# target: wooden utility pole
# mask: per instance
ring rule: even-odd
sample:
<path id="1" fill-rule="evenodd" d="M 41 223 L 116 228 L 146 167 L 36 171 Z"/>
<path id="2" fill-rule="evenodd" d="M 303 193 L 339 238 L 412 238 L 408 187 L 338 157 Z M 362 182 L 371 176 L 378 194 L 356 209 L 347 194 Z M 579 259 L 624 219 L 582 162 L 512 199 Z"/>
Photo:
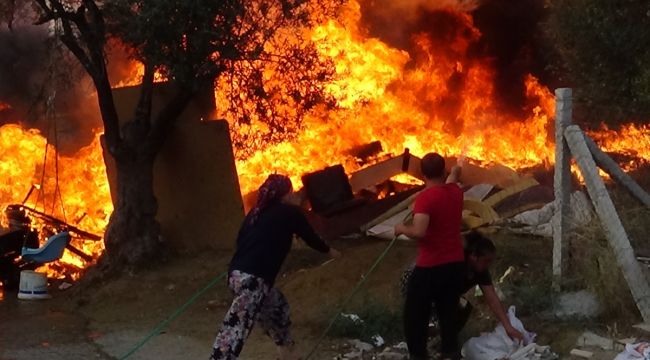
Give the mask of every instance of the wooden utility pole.
<path id="1" fill-rule="evenodd" d="M 640 312 L 645 322 L 650 322 L 650 286 L 637 260 L 626 233 L 603 181 L 599 173 L 584 135 L 580 128 L 576 125 L 569 125 L 565 131 L 565 138 L 572 154 L 576 161 L 584 178 L 587 189 L 603 227 L 607 239 L 614 253 L 615 257 L 633 296 Z"/>
<path id="2" fill-rule="evenodd" d="M 570 224 L 569 218 L 570 214 L 570 196 L 571 182 L 570 159 L 570 152 L 564 137 L 565 129 L 572 123 L 572 90 L 569 88 L 561 88 L 555 90 L 556 102 L 555 141 L 556 145 L 555 152 L 555 163 L 554 186 L 555 201 L 554 204 L 555 211 L 553 219 L 553 287 L 556 291 L 560 291 L 562 274 L 565 272 L 568 253 L 567 235 Z"/>

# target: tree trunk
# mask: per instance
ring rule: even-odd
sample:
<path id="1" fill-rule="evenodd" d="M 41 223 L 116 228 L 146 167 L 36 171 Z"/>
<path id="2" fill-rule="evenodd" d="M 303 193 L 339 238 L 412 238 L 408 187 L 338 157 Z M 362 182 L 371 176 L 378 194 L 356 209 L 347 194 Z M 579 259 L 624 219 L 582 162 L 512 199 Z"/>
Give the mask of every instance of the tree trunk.
<path id="1" fill-rule="evenodd" d="M 149 263 L 156 260 L 164 249 L 160 231 L 160 226 L 155 217 L 157 212 L 157 201 L 154 194 L 153 185 L 153 169 L 155 156 L 133 156 L 121 156 L 116 159 L 117 181 L 117 202 L 108 227 L 105 238 L 106 253 L 105 260 L 109 266 L 135 266 Z"/>

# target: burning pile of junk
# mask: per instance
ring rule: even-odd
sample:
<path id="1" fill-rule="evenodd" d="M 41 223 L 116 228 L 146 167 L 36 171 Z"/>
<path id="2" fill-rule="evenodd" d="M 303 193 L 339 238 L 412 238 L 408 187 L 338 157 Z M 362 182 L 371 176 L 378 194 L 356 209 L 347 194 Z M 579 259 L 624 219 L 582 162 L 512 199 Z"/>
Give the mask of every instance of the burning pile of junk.
<path id="1" fill-rule="evenodd" d="M 525 325 L 498 285 L 506 279 L 536 272 L 549 278 L 545 294 L 560 289 L 574 259 L 568 248 L 575 230 L 601 227 L 610 260 L 635 305 L 631 311 L 650 324 L 650 285 L 645 277 L 650 259 L 635 249 L 609 193 L 614 185 L 650 209 L 650 195 L 628 174 L 650 168 L 650 125 L 623 121 L 615 131 L 594 121 L 589 129 L 572 114 L 573 94 L 570 88 L 552 89 L 549 75 L 538 69 L 534 39 L 509 39 L 517 30 L 499 30 L 502 7 L 491 1 L 422 1 L 346 0 L 335 20 L 318 13 L 312 29 L 282 29 L 274 41 L 291 45 L 307 41 L 315 59 L 332 68 L 319 78 L 317 97 L 299 75 L 283 77 L 279 59 L 256 75 L 258 61 L 223 64 L 249 77 L 240 83 L 222 74 L 204 83 L 180 110 L 170 107 L 183 99 L 179 79 L 163 65 L 145 65 L 132 57 L 131 49 L 115 50 L 115 60 L 101 59 L 111 76 L 101 94 L 86 90 L 91 82 L 87 77 L 65 94 L 50 89 L 39 119 L 26 119 L 32 109 L 12 91 L 0 92 L 0 132 L 0 300 L 23 304 L 51 304 L 73 294 L 90 269 L 117 254 L 140 254 L 158 246 L 174 262 L 196 255 L 236 256 L 248 250 L 254 255 L 240 262 L 253 271 L 268 265 L 275 273 L 264 277 L 231 268 L 182 306 L 173 319 L 215 284 L 232 287 L 238 300 L 270 301 L 283 319 L 272 318 L 288 331 L 288 305 L 283 294 L 273 287 L 292 246 L 300 252 L 308 245 L 333 258 L 319 266 L 313 258 L 302 259 L 286 274 L 295 275 L 313 265 L 315 274 L 342 256 L 334 247 L 355 251 L 365 246 L 386 249 L 358 279 L 355 268 L 345 273 L 355 286 L 324 329 L 316 350 L 336 321 L 351 321 L 352 326 L 363 326 L 364 319 L 344 308 L 397 243 L 418 254 L 418 259 L 395 256 L 394 272 L 403 275 L 391 301 L 418 307 L 420 317 L 404 315 L 421 333 L 407 335 L 409 343 L 387 344 L 379 333 L 367 339 L 346 339 L 336 359 L 406 359 L 415 345 L 427 355 L 427 333 L 454 332 L 448 317 L 464 326 L 472 311 L 470 296 L 486 299 L 480 320 L 490 321 L 490 331 L 469 339 L 461 349 L 467 360 L 556 360 L 558 355 Z M 545 245 L 549 271 L 510 266 L 494 284 L 488 268 L 497 263 L 497 235 L 508 239 L 520 237 Z M 271 247 L 247 234 L 261 234 L 263 212 L 285 202 L 286 195 L 293 195 L 290 211 L 310 239 L 301 240 L 292 233 L 283 246 Z M 620 353 L 618 360 L 650 360 L 650 346 L 642 338 L 612 339 L 585 332 L 571 356 L 591 359 L 594 348 Z M 245 314 L 228 312 L 213 351 L 217 354 L 220 341 L 240 350 L 244 345 L 226 337 L 248 333 L 260 310 L 251 305 Z M 553 298 L 550 318 L 573 319 L 572 304 L 591 309 L 595 296 L 578 291 Z M 427 205 L 432 190 L 450 185 L 458 222 L 447 221 L 447 201 Z M 432 277 L 441 283 L 454 275 L 461 284 L 445 299 L 433 287 Z M 273 1 L 253 8 L 267 14 L 291 11 L 284 5 L 303 1 Z M 60 11 L 78 6 L 81 15 L 99 1 L 64 1 Z M 56 20 L 52 32 L 60 31 L 58 22 L 93 20 L 99 12 L 86 16 L 74 14 Z M 111 127 L 97 106 L 99 96 L 110 98 L 110 109 Z M 211 300 L 205 311 L 230 311 L 221 299 Z M 243 86 L 269 81 L 253 90 L 269 103 L 257 102 Z M 182 52 L 192 48 L 186 32 L 179 33 Z M 166 319 L 143 343 L 165 333 Z M 296 109 L 300 97 L 309 98 L 310 108 Z M 286 119 L 263 107 L 273 103 Z M 451 264 L 458 266 L 448 274 L 437 269 Z M 420 295 L 432 301 L 423 305 L 412 300 Z M 531 32 L 525 19 L 516 19 L 519 26 Z M 209 63 L 224 59 L 212 51 Z M 157 122 L 151 119 L 162 119 L 178 110 L 175 118 Z M 275 339 L 276 344 L 292 344 L 289 338 Z M 261 235 L 290 232 L 274 228 Z M 424 338 L 424 344 L 414 344 L 413 338 Z M 53 0 L 34 2 L 47 7 Z M 513 245 L 528 249 L 525 241 Z"/>
<path id="2" fill-rule="evenodd" d="M 103 237 L 88 232 L 57 218 L 21 204 L 12 204 L 7 207 L 5 211 L 8 227 L 0 237 L 0 279 L 5 289 L 14 290 L 20 285 L 18 296 L 21 299 L 34 299 L 49 298 L 45 276 L 33 271 L 38 268 L 62 259 L 65 250 L 88 263 L 93 263 L 93 257 L 74 245 L 78 242 L 100 242 Z M 83 269 L 63 262 L 49 265 L 47 275 L 66 274 L 60 278 L 70 283 Z"/>

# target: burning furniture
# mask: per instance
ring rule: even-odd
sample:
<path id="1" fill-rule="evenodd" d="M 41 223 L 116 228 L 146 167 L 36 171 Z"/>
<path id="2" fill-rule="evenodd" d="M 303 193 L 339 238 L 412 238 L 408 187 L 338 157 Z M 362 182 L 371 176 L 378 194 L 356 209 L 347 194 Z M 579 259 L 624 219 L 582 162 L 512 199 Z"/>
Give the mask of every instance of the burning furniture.
<path id="1" fill-rule="evenodd" d="M 42 264 L 58 260 L 62 255 L 71 238 L 69 232 L 62 232 L 49 238 L 45 244 L 39 248 L 34 248 L 23 246 L 21 253 L 22 260 L 31 263 Z"/>
<path id="2" fill-rule="evenodd" d="M 363 199 L 355 199 L 350 183 L 342 165 L 335 165 L 327 168 L 323 170 L 304 175 L 302 179 L 307 197 L 310 202 L 312 210 L 317 213 L 327 216 L 363 204 Z"/>
<path id="3" fill-rule="evenodd" d="M 420 158 L 412 155 L 408 149 L 398 156 L 389 156 L 348 176 L 341 165 L 331 166 L 319 171 L 302 176 L 305 187 L 302 192 L 310 204 L 304 206 L 311 208 L 310 219 L 316 228 L 327 238 L 334 238 L 347 234 L 358 232 L 373 236 L 392 238 L 392 229 L 394 224 L 404 219 L 414 201 L 416 194 L 421 190 L 424 179 L 420 171 Z M 466 228 L 471 229 L 491 225 L 531 209 L 537 209 L 542 207 L 553 199 L 553 191 L 549 186 L 541 185 L 534 177 L 520 175 L 514 171 L 502 165 L 479 166 L 471 163 L 465 163 L 463 170 L 463 185 L 466 192 L 464 204 L 463 221 Z M 456 158 L 447 158 L 447 165 L 450 169 L 456 162 Z M 373 144 L 373 148 L 381 149 L 381 145 Z"/>
<path id="4" fill-rule="evenodd" d="M 83 241 L 101 241 L 102 237 L 88 232 L 55 217 L 21 204 L 8 205 L 5 211 L 10 227 L 10 232 L 0 236 L 0 280 L 6 288 L 16 288 L 22 270 L 32 270 L 44 264 L 58 260 L 63 254 L 66 249 L 80 258 L 87 263 L 92 263 L 94 258 L 71 243 L 72 239 Z M 71 265 L 57 264 L 56 268 L 69 268 L 71 273 L 78 273 L 81 269 Z M 39 248 L 39 238 L 47 239 L 43 246 Z"/>

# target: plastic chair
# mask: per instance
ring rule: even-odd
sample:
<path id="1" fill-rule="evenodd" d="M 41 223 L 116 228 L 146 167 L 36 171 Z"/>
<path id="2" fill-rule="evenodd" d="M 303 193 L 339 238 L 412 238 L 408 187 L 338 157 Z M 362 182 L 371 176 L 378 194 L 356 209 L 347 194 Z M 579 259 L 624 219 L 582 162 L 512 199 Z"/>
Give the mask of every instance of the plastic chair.
<path id="1" fill-rule="evenodd" d="M 65 249 L 71 238 L 69 232 L 62 232 L 49 238 L 45 244 L 41 247 L 36 249 L 25 247 L 22 248 L 22 257 L 24 261 L 38 263 L 48 263 L 60 259 Z"/>

